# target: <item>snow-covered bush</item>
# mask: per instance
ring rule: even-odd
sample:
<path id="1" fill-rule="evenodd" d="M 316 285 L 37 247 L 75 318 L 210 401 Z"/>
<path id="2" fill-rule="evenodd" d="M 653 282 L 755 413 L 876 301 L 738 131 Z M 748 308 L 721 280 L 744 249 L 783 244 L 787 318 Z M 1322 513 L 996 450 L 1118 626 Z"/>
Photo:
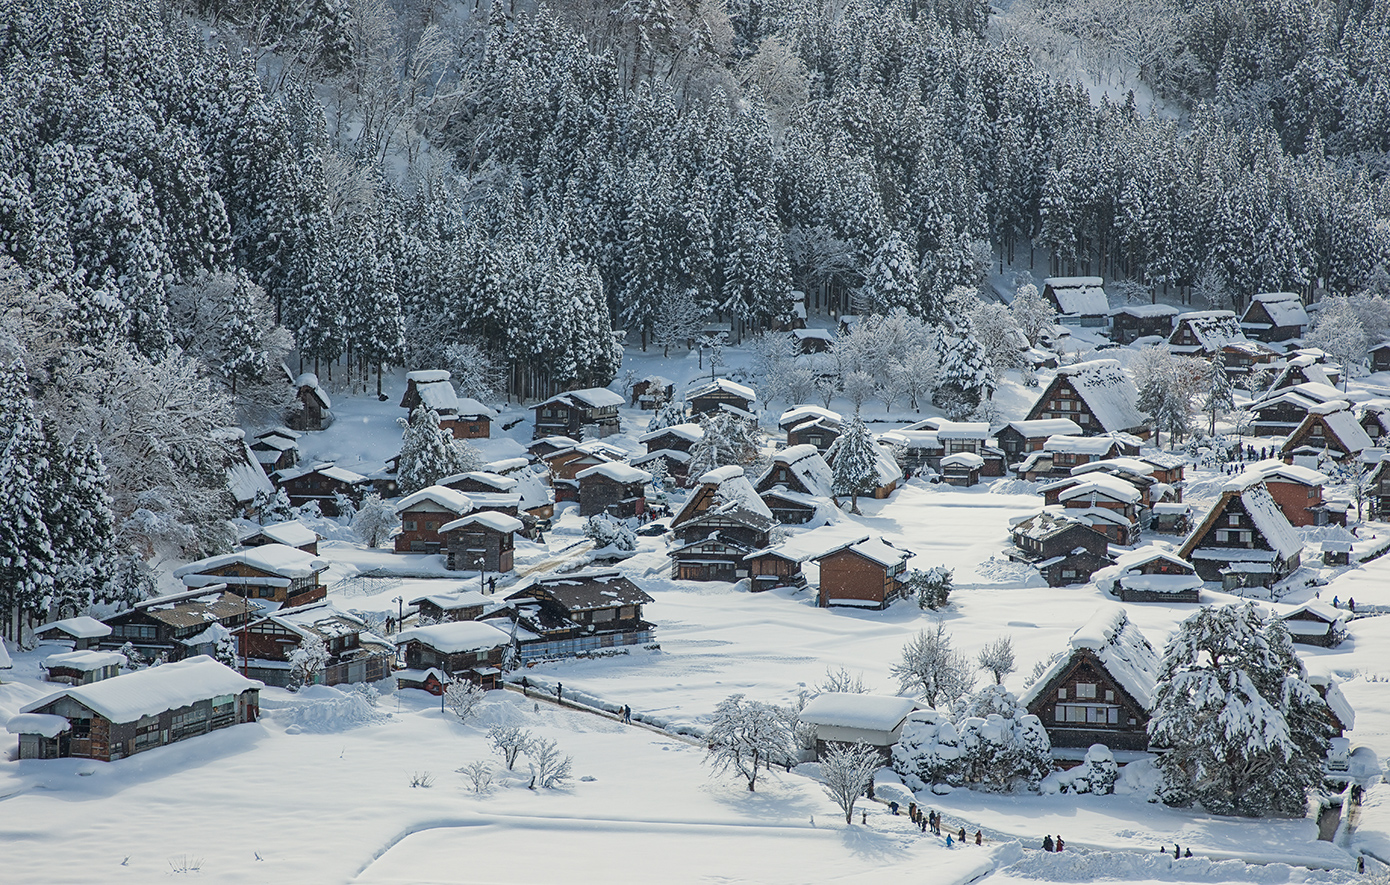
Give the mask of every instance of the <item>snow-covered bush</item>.
<path id="1" fill-rule="evenodd" d="M 477 760 L 458 771 L 463 774 L 473 793 L 481 795 L 489 791 L 492 785 L 494 777 L 494 769 L 492 764 L 483 760 Z"/>
<path id="2" fill-rule="evenodd" d="M 387 503 L 376 493 L 370 493 L 363 499 L 361 508 L 356 511 L 351 523 L 353 529 L 362 540 L 370 547 L 375 548 L 388 539 L 399 523 L 394 506 Z"/>
<path id="3" fill-rule="evenodd" d="M 302 640 L 299 645 L 289 656 L 290 670 L 290 689 L 295 690 L 306 685 L 313 684 L 329 660 L 330 654 L 322 639 L 316 635 L 311 635 Z"/>
<path id="4" fill-rule="evenodd" d="M 564 785 L 571 777 L 573 760 L 571 756 L 560 754 L 555 740 L 545 739 L 534 741 L 528 753 L 531 760 L 530 767 L 532 777 L 531 788 L 554 789 Z"/>
<path id="5" fill-rule="evenodd" d="M 916 597 L 920 608 L 935 610 L 945 607 L 953 587 L 953 570 L 944 566 L 936 566 L 923 570 L 913 569 L 908 572 L 904 582 L 909 593 Z"/>
<path id="6" fill-rule="evenodd" d="M 443 704 L 458 717 L 460 721 L 466 724 L 476 711 L 486 694 L 480 687 L 465 679 L 459 679 L 448 686 L 443 695 Z"/>
<path id="7" fill-rule="evenodd" d="M 585 536 L 591 540 L 597 549 L 610 548 L 615 551 L 628 552 L 636 550 L 636 535 L 626 524 L 606 514 L 596 514 L 587 520 L 584 530 Z"/>
<path id="8" fill-rule="evenodd" d="M 347 525 L 352 525 L 357 512 L 357 505 L 350 496 L 345 495 L 340 491 L 334 491 L 334 503 L 338 515 L 337 518 L 340 524 Z"/>
<path id="9" fill-rule="evenodd" d="M 493 725 L 489 730 L 487 735 L 491 748 L 502 756 L 507 770 L 513 770 L 518 756 L 528 751 L 532 744 L 533 737 L 530 731 L 516 726 Z"/>
<path id="10" fill-rule="evenodd" d="M 1057 780 L 1062 792 L 1088 793 L 1107 795 L 1115 792 L 1115 785 L 1119 778 L 1119 770 L 1112 753 L 1109 748 L 1102 744 L 1093 744 L 1087 751 L 1083 764 L 1061 774 Z"/>
<path id="11" fill-rule="evenodd" d="M 935 784 L 973 787 L 996 793 L 1021 789 L 1035 789 L 1052 768 L 1050 740 L 1038 717 L 1028 714 L 1002 686 L 992 685 L 959 704 L 954 721 L 940 713 L 917 713 L 910 717 L 892 751 L 892 766 L 912 789 L 924 789 Z"/>
<path id="12" fill-rule="evenodd" d="M 320 504 L 317 500 L 310 500 L 296 509 L 296 516 L 311 519 L 321 519 L 323 515 Z"/>

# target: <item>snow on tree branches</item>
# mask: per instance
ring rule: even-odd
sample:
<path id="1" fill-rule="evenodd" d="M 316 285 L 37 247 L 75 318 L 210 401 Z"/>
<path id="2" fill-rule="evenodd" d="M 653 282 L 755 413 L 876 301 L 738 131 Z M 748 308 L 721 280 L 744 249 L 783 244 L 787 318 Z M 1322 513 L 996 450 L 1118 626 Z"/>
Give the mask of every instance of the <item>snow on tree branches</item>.
<path id="1" fill-rule="evenodd" d="M 820 766 L 822 785 L 826 793 L 844 812 L 846 823 L 851 825 L 855 805 L 871 784 L 875 773 L 882 764 L 882 760 L 877 750 L 860 741 L 852 745 L 833 744 L 820 756 Z"/>
<path id="2" fill-rule="evenodd" d="M 901 693 L 921 697 L 933 708 L 950 704 L 969 691 L 974 681 L 974 668 L 968 658 L 951 648 L 951 642 L 943 623 L 939 619 L 933 627 L 921 630 L 903 646 L 901 660 L 892 666 L 891 673 L 899 681 Z"/>
<path id="3" fill-rule="evenodd" d="M 711 726 L 706 735 L 707 750 L 706 758 L 717 772 L 734 771 L 746 780 L 748 791 L 754 791 L 760 767 L 789 758 L 791 747 L 791 736 L 785 711 L 771 704 L 746 700 L 743 694 L 735 694 L 720 702 L 715 709 Z"/>

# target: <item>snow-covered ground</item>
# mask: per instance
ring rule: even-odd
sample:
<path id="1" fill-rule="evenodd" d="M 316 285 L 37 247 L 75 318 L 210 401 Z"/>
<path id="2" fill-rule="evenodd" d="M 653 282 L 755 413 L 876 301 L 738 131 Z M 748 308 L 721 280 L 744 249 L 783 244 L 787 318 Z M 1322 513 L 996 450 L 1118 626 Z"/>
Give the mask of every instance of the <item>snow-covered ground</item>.
<path id="1" fill-rule="evenodd" d="M 1341 873 L 1158 858 L 1158 845 L 1178 841 L 1200 855 L 1346 868 L 1353 856 L 1317 838 L 1312 820 L 1246 822 L 1150 804 L 1135 796 L 989 795 L 960 791 L 931 800 L 953 820 L 986 829 L 991 844 L 950 850 L 870 803 L 867 827 L 838 825 L 833 804 L 804 772 L 776 774 L 751 795 L 736 778 L 712 776 L 699 747 L 667 735 L 497 693 L 477 726 L 462 726 L 422 692 L 387 694 L 375 711 L 341 692 L 318 688 L 298 696 L 267 689 L 264 720 L 113 763 L 0 760 L 0 867 L 13 881 L 151 881 L 195 864 L 206 880 L 288 882 L 577 881 L 892 881 L 914 875 L 935 883 L 966 882 L 999 865 L 993 881 L 1341 882 Z M 1005 686 L 1020 693 L 1036 663 L 1054 654 L 1106 598 L 1094 585 L 1054 588 L 1002 560 L 1009 519 L 1035 511 L 1042 502 L 1028 485 L 1010 480 L 966 490 L 909 482 L 886 501 L 860 500 L 863 516 L 836 513 L 836 532 L 879 535 L 917 554 L 912 567 L 948 566 L 957 584 L 948 609 L 938 615 L 901 602 L 884 612 L 815 608 L 812 591 L 751 594 L 739 585 L 671 581 L 664 538 L 642 537 L 637 554 L 619 566 L 656 599 L 645 609 L 661 647 L 607 658 L 540 664 L 525 673 L 534 685 L 564 684 L 566 697 L 608 706 L 628 704 L 640 722 L 698 734 L 717 702 L 738 691 L 757 699 L 792 705 L 834 666 L 859 673 L 876 692 L 896 692 L 888 670 L 911 635 L 942 617 L 956 647 L 970 656 L 1000 635 L 1011 635 L 1019 664 Z M 320 555 L 332 562 L 330 598 L 349 609 L 384 617 L 425 593 L 479 586 L 477 574 L 446 572 L 441 558 L 367 549 L 344 527 L 324 521 Z M 1358 714 L 1351 742 L 1390 759 L 1390 616 L 1353 620 L 1349 640 L 1334 650 L 1301 649 L 1319 668 L 1335 671 Z M 466 791 L 460 767 L 489 755 L 481 732 L 493 721 L 522 723 L 574 755 L 576 781 L 561 791 L 531 791 L 511 781 L 480 798 Z M 386 400 L 334 392 L 334 427 L 300 440 L 305 461 L 332 460 L 368 474 L 399 449 L 402 376 L 386 378 Z M 1359 604 L 1390 604 L 1390 556 L 1357 568 L 1307 571 L 1332 584 L 1305 588 L 1285 600 L 1355 596 Z M 580 517 L 564 504 L 544 544 L 517 542 L 518 571 L 585 561 Z M 0 722 L 43 693 L 35 652 L 20 653 L 0 688 Z M 502 404 L 493 439 L 479 443 L 488 459 L 515 456 L 530 439 L 529 410 Z M 674 378 L 678 389 L 700 374 L 695 354 L 629 351 L 625 370 Z M 1158 648 L 1196 605 L 1132 604 L 1129 616 Z M 1198 509 L 1219 493 L 1223 472 L 1192 470 L 1187 497 Z M 1008 378 L 998 396 L 1006 417 L 1020 417 L 1037 394 Z M 608 440 L 634 451 L 649 414 L 623 409 L 624 435 Z M 1377 811 L 1361 821 L 1366 844 L 1390 844 L 1390 819 Z M 1044 833 L 1063 834 L 1070 852 L 1060 859 L 1031 850 Z M 884 424 L 922 416 L 866 403 L 865 419 Z M 762 412 L 763 427 L 774 429 L 781 403 Z M 431 772 L 433 787 L 411 788 L 415 772 Z M 748 355 L 732 347 L 725 358 L 736 369 Z M 1225 601 L 1223 594 L 1204 591 L 1203 602 Z"/>

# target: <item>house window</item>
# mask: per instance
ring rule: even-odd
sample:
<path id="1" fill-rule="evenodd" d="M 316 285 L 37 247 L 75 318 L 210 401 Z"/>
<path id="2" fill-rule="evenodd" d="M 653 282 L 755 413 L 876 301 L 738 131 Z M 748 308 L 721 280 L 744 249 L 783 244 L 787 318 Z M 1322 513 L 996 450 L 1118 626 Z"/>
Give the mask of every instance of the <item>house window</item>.
<path id="1" fill-rule="evenodd" d="M 1078 416 L 1078 424 L 1085 425 L 1090 423 L 1091 415 L 1083 413 Z"/>
<path id="2" fill-rule="evenodd" d="M 1064 688 L 1059 688 L 1057 691 L 1057 696 L 1059 700 L 1065 700 L 1067 697 L 1067 690 Z"/>
<path id="3" fill-rule="evenodd" d="M 1112 690 L 1106 690 L 1104 694 L 1106 702 L 1112 702 L 1115 700 L 1114 693 Z"/>
<path id="4" fill-rule="evenodd" d="M 592 621 L 596 623 L 601 622 L 613 621 L 617 612 L 613 609 L 602 609 L 592 612 Z"/>
<path id="5" fill-rule="evenodd" d="M 417 527 L 416 521 L 412 519 L 403 520 L 403 529 L 406 531 L 415 531 Z"/>
<path id="6" fill-rule="evenodd" d="M 1240 526 L 1240 516 L 1236 513 L 1232 513 L 1228 515 L 1228 525 L 1233 526 Z"/>
<path id="7" fill-rule="evenodd" d="M 431 520 L 425 523 L 426 530 L 433 531 L 437 530 L 439 523 L 435 521 Z"/>

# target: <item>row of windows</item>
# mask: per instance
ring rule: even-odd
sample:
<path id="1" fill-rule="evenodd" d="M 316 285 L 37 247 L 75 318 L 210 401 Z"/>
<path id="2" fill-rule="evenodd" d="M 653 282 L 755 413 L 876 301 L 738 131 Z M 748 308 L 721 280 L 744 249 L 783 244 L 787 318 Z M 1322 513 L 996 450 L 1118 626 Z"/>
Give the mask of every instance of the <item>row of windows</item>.
<path id="1" fill-rule="evenodd" d="M 1054 721 L 1061 723 L 1077 723 L 1115 725 L 1119 724 L 1119 708 L 1115 706 L 1097 706 L 1074 704 L 1057 704 Z"/>

